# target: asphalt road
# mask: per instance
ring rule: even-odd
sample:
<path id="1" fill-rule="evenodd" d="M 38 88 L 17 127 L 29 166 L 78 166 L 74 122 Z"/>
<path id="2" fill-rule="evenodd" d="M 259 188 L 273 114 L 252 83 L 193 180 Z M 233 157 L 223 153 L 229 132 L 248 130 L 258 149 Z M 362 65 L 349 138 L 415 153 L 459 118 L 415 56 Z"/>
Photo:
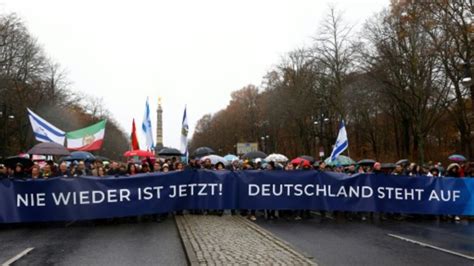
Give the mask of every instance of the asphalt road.
<path id="1" fill-rule="evenodd" d="M 422 222 L 397 221 L 369 222 L 323 219 L 317 216 L 313 219 L 297 221 L 287 221 L 283 219 L 273 221 L 257 220 L 258 224 L 282 239 L 290 243 L 297 249 L 312 257 L 320 265 L 451 265 L 474 265 L 474 261 L 431 248 L 426 247 L 391 236 L 389 234 L 452 251 L 474 258 L 474 224 L 466 222 L 459 223 L 426 221 Z"/>
<path id="2" fill-rule="evenodd" d="M 474 222 L 464 222 L 459 223 L 426 221 L 421 222 L 405 221 L 367 222 L 326 219 L 317 216 L 312 219 L 297 221 L 282 219 L 267 221 L 259 217 L 258 224 L 315 260 L 320 265 L 450 265 L 474 265 L 474 261 L 447 252 L 454 252 L 474 258 Z M 34 249 L 13 265 L 187 265 L 186 259 L 174 221 L 170 218 L 162 223 L 125 221 L 118 224 L 110 223 L 94 223 L 90 222 L 74 223 L 67 225 L 63 223 L 53 224 L 10 226 L 0 226 L 0 265 L 30 247 Z M 441 251 L 403 240 L 401 238 L 445 249 Z"/>
<path id="3" fill-rule="evenodd" d="M 37 226 L 24 226 L 12 228 L 0 228 L 0 265 L 30 247 L 35 248 L 13 265 L 187 265 L 186 259 L 174 221 L 170 218 L 160 224 L 152 221 L 136 223 L 132 222 L 126 222 L 118 224 L 106 223 L 100 224 L 88 222 L 72 224 L 66 227 L 65 224 L 53 224 Z"/>

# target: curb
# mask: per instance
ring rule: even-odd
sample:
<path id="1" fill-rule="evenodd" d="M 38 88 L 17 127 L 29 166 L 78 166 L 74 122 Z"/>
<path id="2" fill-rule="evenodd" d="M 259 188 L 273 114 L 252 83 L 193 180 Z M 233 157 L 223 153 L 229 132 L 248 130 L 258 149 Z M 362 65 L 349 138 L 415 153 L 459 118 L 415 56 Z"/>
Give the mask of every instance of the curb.
<path id="1" fill-rule="evenodd" d="M 183 224 L 185 219 L 184 216 L 179 216 L 181 217 L 174 216 L 174 220 L 178 230 L 181 241 L 182 244 L 185 252 L 188 265 L 194 266 L 195 265 L 199 265 L 199 262 L 189 239 L 186 228 Z"/>

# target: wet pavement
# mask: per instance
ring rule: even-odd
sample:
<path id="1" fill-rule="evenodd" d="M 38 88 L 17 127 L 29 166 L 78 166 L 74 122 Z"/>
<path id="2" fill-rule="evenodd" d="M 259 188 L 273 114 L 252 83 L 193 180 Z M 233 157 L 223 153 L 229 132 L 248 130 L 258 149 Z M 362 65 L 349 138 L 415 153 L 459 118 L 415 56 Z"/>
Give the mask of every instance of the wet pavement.
<path id="1" fill-rule="evenodd" d="M 174 221 L 170 218 L 160 224 L 152 221 L 139 223 L 129 222 L 117 224 L 110 223 L 102 224 L 87 222 L 72 224 L 67 227 L 63 224 L 25 226 L 10 228 L 3 226 L 0 230 L 0 265 L 29 247 L 35 248 L 13 265 L 187 265 L 186 259 Z"/>
<path id="2" fill-rule="evenodd" d="M 468 265 L 474 265 L 474 220 L 458 222 L 425 220 L 396 221 L 392 220 L 382 222 L 377 219 L 366 221 L 348 221 L 344 219 L 322 219 L 318 215 L 313 218 L 299 221 L 282 219 L 267 221 L 260 216 L 255 224 L 260 226 L 284 241 L 319 265 Z M 28 248 L 34 248 L 29 253 L 19 259 L 14 265 L 187 265 L 188 261 L 174 220 L 170 218 L 159 224 L 150 220 L 138 222 L 131 220 L 118 223 L 106 222 L 57 223 L 53 224 L 9 226 L 0 225 L 0 265 Z M 217 219 L 226 217 L 211 217 Z"/>
<path id="3" fill-rule="evenodd" d="M 299 249 L 314 257 L 316 262 L 320 265 L 451 265 L 474 265 L 474 222 L 459 222 L 461 223 L 428 221 L 388 221 L 380 222 L 376 220 L 372 221 L 349 221 L 342 219 L 323 219 L 317 216 L 311 219 L 298 221 L 281 219 L 270 221 L 259 219 L 257 223 L 277 236 L 287 241 Z M 437 247 L 473 258 L 469 259 L 431 248 L 405 241 L 389 235 L 394 235 Z"/>

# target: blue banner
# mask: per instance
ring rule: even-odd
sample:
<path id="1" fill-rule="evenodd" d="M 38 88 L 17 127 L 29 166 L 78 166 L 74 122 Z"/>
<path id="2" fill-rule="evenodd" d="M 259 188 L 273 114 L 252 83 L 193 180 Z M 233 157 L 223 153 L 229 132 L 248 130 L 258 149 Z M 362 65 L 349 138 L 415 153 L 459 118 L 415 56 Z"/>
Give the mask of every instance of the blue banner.
<path id="1" fill-rule="evenodd" d="M 161 213 L 182 210 L 205 209 L 255 209 L 296 210 L 300 209 L 317 210 L 363 211 L 432 214 L 474 215 L 474 179 L 467 179 L 416 177 L 366 174 L 351 176 L 341 174 L 311 171 L 222 171 L 193 170 L 178 172 L 144 174 L 133 176 L 109 177 L 53 178 L 45 180 L 0 180 L 0 223 L 10 223 L 40 221 L 65 221 L 107 218 Z"/>

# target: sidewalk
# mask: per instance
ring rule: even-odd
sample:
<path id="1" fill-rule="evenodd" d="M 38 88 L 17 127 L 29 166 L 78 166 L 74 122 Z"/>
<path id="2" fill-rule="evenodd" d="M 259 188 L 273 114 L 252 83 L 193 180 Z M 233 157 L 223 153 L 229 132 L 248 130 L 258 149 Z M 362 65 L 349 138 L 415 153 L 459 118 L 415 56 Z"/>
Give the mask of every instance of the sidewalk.
<path id="1" fill-rule="evenodd" d="M 182 216 L 176 216 L 176 221 L 180 235 L 184 244 L 190 265 L 240 265 L 244 264 L 249 265 L 317 265 L 312 261 L 299 252 L 295 250 L 287 243 L 279 239 L 269 232 L 255 224 L 239 216 L 222 216 L 222 217 L 210 215 L 186 215 Z"/>

